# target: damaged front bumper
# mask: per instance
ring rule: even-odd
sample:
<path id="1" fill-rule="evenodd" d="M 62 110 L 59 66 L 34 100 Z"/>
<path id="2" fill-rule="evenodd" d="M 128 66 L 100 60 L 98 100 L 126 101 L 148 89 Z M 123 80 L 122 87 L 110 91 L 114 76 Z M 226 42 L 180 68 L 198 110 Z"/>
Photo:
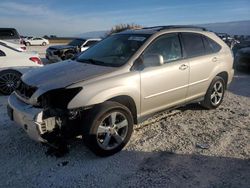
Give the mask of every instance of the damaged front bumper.
<path id="1" fill-rule="evenodd" d="M 55 124 L 55 120 L 51 118 L 44 120 L 42 119 L 43 115 L 43 109 L 41 108 L 36 108 L 31 105 L 25 103 L 19 99 L 17 97 L 14 92 L 9 96 L 7 110 L 8 108 L 8 114 L 11 120 L 15 122 L 24 129 L 31 139 L 32 139 L 39 142 L 47 143 L 47 140 L 43 138 L 43 134 L 47 131 L 47 127 L 52 127 L 51 130 L 54 128 Z"/>
<path id="2" fill-rule="evenodd" d="M 53 52 L 46 52 L 46 59 L 53 63 L 55 63 L 61 61 L 63 60 L 57 55 L 53 54 Z"/>

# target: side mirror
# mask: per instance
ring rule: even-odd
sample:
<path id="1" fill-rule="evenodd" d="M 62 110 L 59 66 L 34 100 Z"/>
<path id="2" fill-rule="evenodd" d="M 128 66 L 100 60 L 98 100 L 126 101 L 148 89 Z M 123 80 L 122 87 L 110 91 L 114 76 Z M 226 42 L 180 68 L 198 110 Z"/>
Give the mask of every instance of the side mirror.
<path id="1" fill-rule="evenodd" d="M 162 55 L 156 54 L 147 54 L 149 55 L 144 55 L 142 58 L 143 63 L 144 67 L 150 67 L 159 66 L 164 64 L 164 60 Z"/>

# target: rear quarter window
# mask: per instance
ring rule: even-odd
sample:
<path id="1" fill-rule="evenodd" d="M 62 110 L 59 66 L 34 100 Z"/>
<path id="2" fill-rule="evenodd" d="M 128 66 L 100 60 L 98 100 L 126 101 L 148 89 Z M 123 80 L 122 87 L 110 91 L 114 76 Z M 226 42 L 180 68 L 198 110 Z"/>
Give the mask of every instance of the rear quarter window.
<path id="1" fill-rule="evenodd" d="M 204 41 L 204 45 L 206 50 L 206 52 L 208 48 L 209 49 L 208 51 L 210 51 L 210 53 L 216 53 L 220 51 L 221 49 L 221 47 L 218 43 L 211 39 L 205 36 L 203 37 Z"/>
<path id="2" fill-rule="evenodd" d="M 202 35 L 195 33 L 181 33 L 182 39 L 184 46 L 185 52 L 185 56 L 189 58 L 191 57 L 195 57 L 200 56 L 205 54 L 205 49 L 203 44 Z"/>

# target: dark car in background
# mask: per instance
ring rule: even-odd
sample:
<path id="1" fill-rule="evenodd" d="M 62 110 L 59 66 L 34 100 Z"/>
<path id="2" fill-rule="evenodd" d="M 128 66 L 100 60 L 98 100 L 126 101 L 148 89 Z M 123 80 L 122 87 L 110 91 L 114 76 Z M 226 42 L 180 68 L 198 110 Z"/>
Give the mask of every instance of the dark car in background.
<path id="1" fill-rule="evenodd" d="M 73 57 L 77 54 L 86 50 L 101 40 L 100 38 L 87 38 L 89 39 L 83 38 L 77 38 L 73 40 L 66 45 L 60 45 L 50 46 L 46 51 L 46 58 L 51 62 L 55 62 L 63 60 L 71 59 Z"/>
<path id="2" fill-rule="evenodd" d="M 244 39 L 240 41 L 241 42 L 237 44 L 232 48 L 234 49 L 232 49 L 235 55 L 236 55 L 239 50 L 243 48 L 250 47 L 250 39 L 248 38 L 249 39 Z"/>
<path id="3" fill-rule="evenodd" d="M 238 50 L 235 56 L 235 67 L 239 70 L 243 70 L 243 68 L 249 69 L 250 67 L 250 46 L 248 47 L 242 48 Z"/>
<path id="4" fill-rule="evenodd" d="M 4 40 L 12 43 L 19 44 L 23 44 L 23 40 L 21 39 L 19 34 L 16 29 L 12 28 L 0 28 L 0 40 Z"/>

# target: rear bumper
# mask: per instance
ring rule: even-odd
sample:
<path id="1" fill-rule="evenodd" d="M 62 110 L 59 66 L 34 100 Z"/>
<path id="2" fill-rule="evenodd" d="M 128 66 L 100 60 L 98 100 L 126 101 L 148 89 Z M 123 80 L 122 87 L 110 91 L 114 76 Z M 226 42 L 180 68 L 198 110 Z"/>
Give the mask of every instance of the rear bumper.
<path id="1" fill-rule="evenodd" d="M 229 86 L 233 79 L 234 73 L 234 69 L 231 69 L 230 73 L 228 77 L 228 81 L 227 86 Z"/>
<path id="2" fill-rule="evenodd" d="M 8 103 L 8 114 L 10 118 L 11 119 L 15 122 L 22 128 L 23 128 L 30 138 L 38 142 L 42 142 L 46 143 L 47 141 L 41 137 L 42 127 L 42 121 L 38 120 L 42 118 L 42 113 L 43 113 L 42 109 L 38 108 L 34 108 L 34 107 L 23 102 L 18 99 L 14 93 L 13 93 L 9 96 Z"/>

